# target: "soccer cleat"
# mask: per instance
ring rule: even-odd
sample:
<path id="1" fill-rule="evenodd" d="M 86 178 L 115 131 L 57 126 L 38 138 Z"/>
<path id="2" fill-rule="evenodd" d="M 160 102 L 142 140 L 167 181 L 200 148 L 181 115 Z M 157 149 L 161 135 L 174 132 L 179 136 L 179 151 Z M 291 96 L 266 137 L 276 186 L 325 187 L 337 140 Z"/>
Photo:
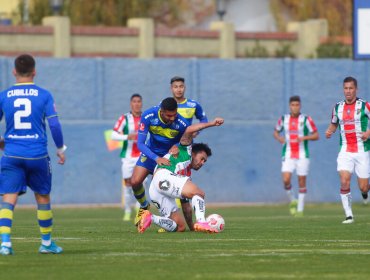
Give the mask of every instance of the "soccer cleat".
<path id="1" fill-rule="evenodd" d="M 150 208 L 150 204 L 148 204 L 148 205 L 145 209 L 143 208 L 139 208 L 136 214 L 134 221 L 135 226 L 138 226 L 141 219 L 142 214 L 143 216 L 144 211 L 151 209 Z"/>
<path id="2" fill-rule="evenodd" d="M 218 233 L 218 230 L 213 228 L 206 222 L 198 222 L 194 224 L 194 230 L 197 232 L 216 233 Z"/>
<path id="3" fill-rule="evenodd" d="M 152 214 L 147 210 L 143 210 L 142 217 L 141 215 L 141 220 L 139 221 L 138 228 L 138 232 L 140 233 L 144 233 L 146 229 L 148 229 L 150 227 L 152 220 Z"/>
<path id="4" fill-rule="evenodd" d="M 296 200 L 292 200 L 289 205 L 289 208 L 290 214 L 294 216 L 295 215 L 297 211 L 297 207 L 298 201 Z"/>
<path id="5" fill-rule="evenodd" d="M 63 252 L 63 249 L 61 247 L 57 246 L 55 242 L 53 240 L 49 246 L 41 245 L 39 248 L 39 253 L 46 254 L 59 254 Z"/>
<path id="6" fill-rule="evenodd" d="M 304 215 L 303 211 L 297 211 L 294 216 L 298 218 L 304 217 Z"/>
<path id="7" fill-rule="evenodd" d="M 352 216 L 350 216 L 346 217 L 346 219 L 341 223 L 344 224 L 349 224 L 354 223 L 354 220 Z"/>
<path id="8" fill-rule="evenodd" d="M 13 255 L 14 253 L 11 247 L 3 246 L 1 246 L 0 251 L 0 255 Z"/>
<path id="9" fill-rule="evenodd" d="M 126 211 L 123 217 L 123 221 L 130 221 L 130 219 L 131 213 L 127 212 Z"/>

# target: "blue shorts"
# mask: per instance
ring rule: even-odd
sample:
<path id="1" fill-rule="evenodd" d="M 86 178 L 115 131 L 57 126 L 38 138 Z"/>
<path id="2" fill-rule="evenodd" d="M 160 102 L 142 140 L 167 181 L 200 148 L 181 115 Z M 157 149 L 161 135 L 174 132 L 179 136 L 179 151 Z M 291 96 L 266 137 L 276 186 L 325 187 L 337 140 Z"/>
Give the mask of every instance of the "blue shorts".
<path id="1" fill-rule="evenodd" d="M 150 171 L 150 172 L 152 175 L 157 164 L 156 161 L 153 160 L 145 155 L 146 154 L 141 153 L 139 158 L 137 162 L 136 163 L 137 166 L 140 166 L 145 168 Z"/>
<path id="2" fill-rule="evenodd" d="M 1 173 L 0 194 L 15 193 L 20 193 L 24 192 L 26 186 L 30 187 L 33 192 L 43 195 L 49 194 L 51 190 L 51 184 L 52 176 L 50 158 L 48 157 L 37 159 L 27 159 L 7 157 L 3 156 L 1 160 Z"/>

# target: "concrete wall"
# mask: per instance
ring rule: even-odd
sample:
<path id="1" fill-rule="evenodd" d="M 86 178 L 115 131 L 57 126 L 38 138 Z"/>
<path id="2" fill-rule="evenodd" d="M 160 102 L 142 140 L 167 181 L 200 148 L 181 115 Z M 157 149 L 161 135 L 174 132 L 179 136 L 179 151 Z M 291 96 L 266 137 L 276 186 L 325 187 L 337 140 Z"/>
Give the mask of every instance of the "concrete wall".
<path id="1" fill-rule="evenodd" d="M 204 59 L 161 59 L 147 60 L 115 58 L 97 59 L 65 59 L 37 58 L 37 83 L 53 92 L 64 131 L 65 141 L 68 146 L 66 166 L 61 167 L 56 164 L 55 149 L 51 148 L 50 153 L 53 158 L 54 178 L 54 203 L 118 203 L 120 199 L 120 166 L 119 151 L 108 152 L 103 135 L 104 130 L 111 128 L 120 114 L 129 110 L 129 97 L 134 91 L 143 94 L 145 108 L 158 104 L 160 100 L 170 95 L 169 80 L 174 74 L 186 77 L 187 96 L 200 101 L 209 117 L 221 116 L 225 118 L 225 126 L 203 131 L 197 140 L 209 143 L 214 153 L 202 170 L 194 174 L 194 181 L 206 190 L 208 202 L 287 202 L 280 178 L 280 161 L 281 145 L 272 138 L 274 126 L 279 116 L 288 111 L 288 98 L 296 93 L 302 97 L 303 112 L 311 115 L 316 122 L 321 137 L 320 141 L 310 143 L 312 158 L 311 170 L 308 180 L 308 202 L 339 201 L 339 182 L 336 170 L 336 158 L 339 145 L 338 135 L 329 140 L 325 139 L 324 132 L 329 122 L 331 111 L 336 102 L 343 98 L 342 81 L 345 76 L 352 75 L 358 78 L 360 96 L 370 101 L 370 62 L 345 60 L 238 59 L 234 60 Z M 0 57 L 0 88 L 4 89 L 14 82 L 11 72 L 13 59 Z M 353 180 L 353 192 L 355 200 L 360 199 L 360 194 Z M 32 196 L 28 195 L 20 201 L 26 203 L 32 201 Z M 297 187 L 295 178 L 293 184 Z"/>

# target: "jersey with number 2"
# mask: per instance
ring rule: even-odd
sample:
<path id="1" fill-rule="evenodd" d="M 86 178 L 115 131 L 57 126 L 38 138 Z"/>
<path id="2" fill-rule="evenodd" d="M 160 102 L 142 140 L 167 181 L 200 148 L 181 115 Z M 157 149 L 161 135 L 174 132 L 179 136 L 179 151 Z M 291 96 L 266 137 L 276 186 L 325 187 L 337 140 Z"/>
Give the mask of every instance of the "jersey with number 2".
<path id="1" fill-rule="evenodd" d="M 57 116 L 52 95 L 46 90 L 37 86 L 33 83 L 19 83 L 0 93 L 0 118 L 1 120 L 4 116 L 6 120 L 5 143 L 4 156 L 27 158 L 39 158 L 47 156 L 47 140 L 45 119 Z"/>

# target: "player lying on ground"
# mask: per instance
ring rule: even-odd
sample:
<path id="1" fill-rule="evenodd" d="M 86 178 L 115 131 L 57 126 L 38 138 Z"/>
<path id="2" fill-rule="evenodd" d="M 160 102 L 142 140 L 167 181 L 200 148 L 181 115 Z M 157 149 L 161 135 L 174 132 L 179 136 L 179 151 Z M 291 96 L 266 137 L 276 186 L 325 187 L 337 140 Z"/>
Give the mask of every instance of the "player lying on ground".
<path id="1" fill-rule="evenodd" d="M 190 179 L 190 169 L 198 170 L 204 165 L 211 153 L 211 151 L 207 144 L 200 143 L 191 145 L 195 133 L 201 130 L 209 127 L 222 125 L 224 121 L 222 118 L 216 118 L 211 122 L 194 124 L 188 127 L 180 141 L 177 154 L 167 154 L 165 157 L 169 159 L 171 165 L 157 165 L 149 191 L 153 203 L 159 210 L 161 216 L 154 215 L 150 211 L 145 210 L 139 222 L 138 230 L 141 234 L 153 223 L 166 230 L 171 232 L 180 231 L 185 231 L 186 225 L 184 220 L 176 204 L 175 198 L 186 198 L 191 200 L 192 206 L 195 212 L 196 222 L 194 226 L 190 225 L 195 231 L 210 232 L 217 232 L 217 230 L 211 228 L 206 221 L 205 216 L 205 203 L 204 199 L 205 193 Z"/>

